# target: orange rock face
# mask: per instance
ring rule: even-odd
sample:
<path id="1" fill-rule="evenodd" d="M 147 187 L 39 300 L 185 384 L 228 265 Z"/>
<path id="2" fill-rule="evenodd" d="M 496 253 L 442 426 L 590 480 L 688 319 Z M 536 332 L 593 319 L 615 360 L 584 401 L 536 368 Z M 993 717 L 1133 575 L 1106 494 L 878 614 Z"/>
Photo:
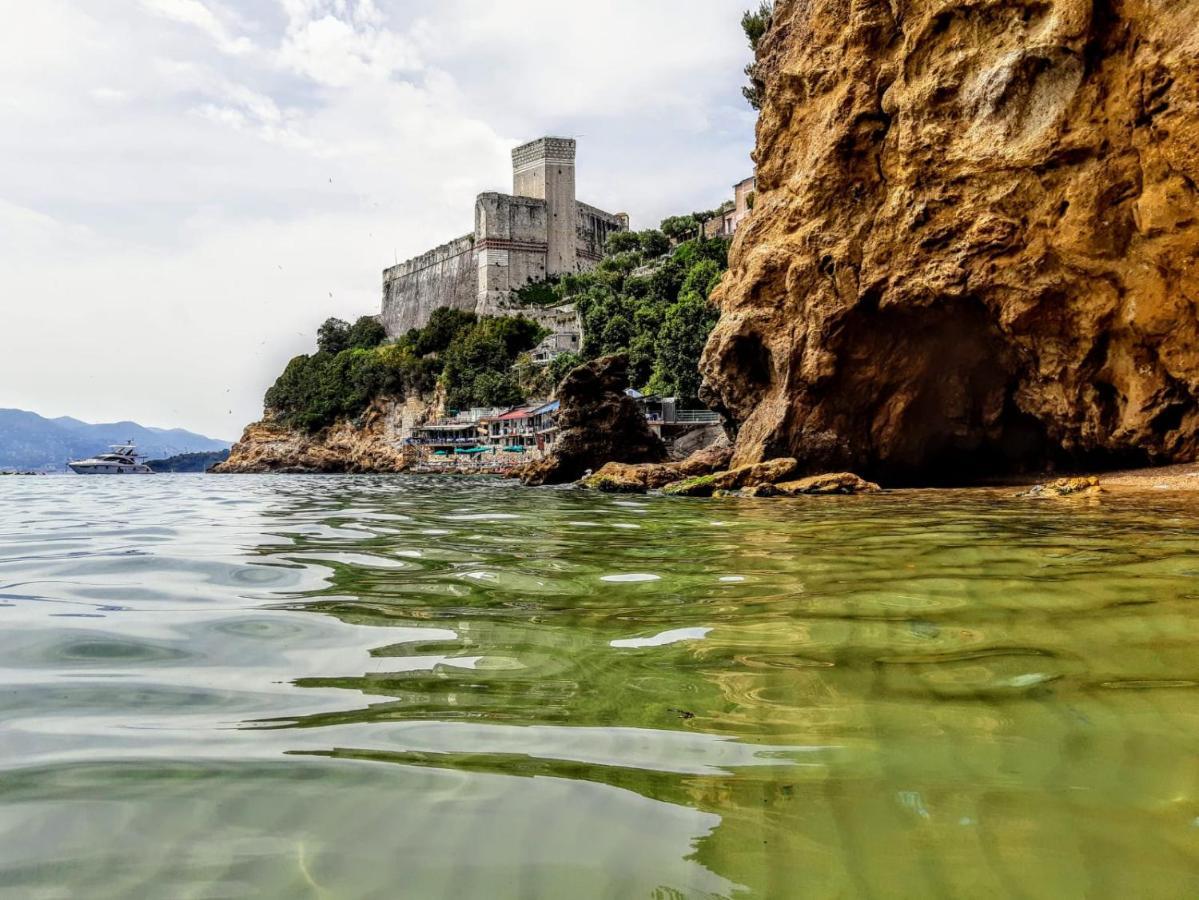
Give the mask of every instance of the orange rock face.
<path id="1" fill-rule="evenodd" d="M 807 472 L 849 469 L 884 478 L 926 480 L 1068 462 L 1100 465 L 1191 460 L 1199 447 L 1199 0 L 1044 0 L 1040 2 L 934 2 L 930 0 L 779 0 L 773 26 L 758 49 L 767 88 L 757 132 L 756 206 L 733 242 L 730 270 L 715 294 L 722 313 L 702 360 L 706 399 L 738 424 L 734 465 L 793 455 Z"/>
<path id="2" fill-rule="evenodd" d="M 355 422 L 340 422 L 315 434 L 288 428 L 268 419 L 247 426 L 241 438 L 234 446 L 228 459 L 210 470 L 221 474 L 248 473 L 392 473 L 405 471 L 417 462 L 415 451 L 403 445 L 400 438 L 401 403 L 379 399 Z"/>

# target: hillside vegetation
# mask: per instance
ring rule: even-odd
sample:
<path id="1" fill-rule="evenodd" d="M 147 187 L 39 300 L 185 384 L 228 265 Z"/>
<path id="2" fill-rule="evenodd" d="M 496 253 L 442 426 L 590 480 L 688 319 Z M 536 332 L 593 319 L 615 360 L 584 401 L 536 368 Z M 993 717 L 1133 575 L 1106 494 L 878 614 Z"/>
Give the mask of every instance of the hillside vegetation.
<path id="1" fill-rule="evenodd" d="M 614 233 L 608 237 L 605 257 L 593 270 L 548 284 L 532 285 L 519 293 L 520 300 L 539 304 L 575 302 L 584 326 L 580 362 L 613 352 L 627 351 L 630 359 L 630 377 L 633 387 L 696 402 L 700 381 L 698 362 L 705 342 L 719 315 L 708 296 L 727 267 L 728 240 L 697 237 L 704 213 L 665 219 L 662 230 Z"/>
<path id="2" fill-rule="evenodd" d="M 413 329 L 397 340 L 388 343 L 384 329 L 373 317 L 362 317 L 352 325 L 332 317 L 318 329 L 316 354 L 295 356 L 266 394 L 265 404 L 283 424 L 314 432 L 342 418 L 351 419 L 363 412 L 377 395 L 416 396 L 430 394 L 441 381 L 450 407 L 506 406 L 524 398 L 513 366 L 519 356 L 536 346 L 546 333 L 538 324 L 524 317 L 478 317 L 473 313 L 442 308 L 434 312 L 425 328 Z"/>
<path id="3" fill-rule="evenodd" d="M 566 353 L 545 366 L 533 365 L 529 353 L 548 333 L 525 316 L 478 317 L 474 313 L 444 308 L 434 311 L 427 325 L 390 342 L 376 318 L 364 316 L 352 324 L 330 317 L 317 332 L 317 353 L 294 357 L 266 394 L 265 405 L 282 424 L 312 432 L 363 413 L 376 396 L 425 396 L 442 386 L 449 410 L 480 406 L 508 406 L 551 394 L 566 372 L 583 361 L 622 350 L 629 354 L 632 386 L 695 403 L 699 386 L 698 359 L 718 316 L 708 297 L 727 266 L 728 241 L 698 237 L 705 212 L 665 219 L 661 229 L 615 233 L 608 238 L 605 257 L 592 271 L 527 286 L 517 293 L 517 302 L 530 307 L 575 303 L 584 327 L 581 354 Z"/>

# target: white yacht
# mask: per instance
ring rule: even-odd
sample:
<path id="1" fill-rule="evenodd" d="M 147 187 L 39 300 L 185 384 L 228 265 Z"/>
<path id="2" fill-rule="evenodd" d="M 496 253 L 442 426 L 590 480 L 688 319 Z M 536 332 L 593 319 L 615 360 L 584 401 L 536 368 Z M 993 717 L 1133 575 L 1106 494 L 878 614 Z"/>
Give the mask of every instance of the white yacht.
<path id="1" fill-rule="evenodd" d="M 132 441 L 124 444 L 112 445 L 107 453 L 99 454 L 91 458 L 69 461 L 68 466 L 75 473 L 84 475 L 103 474 L 113 475 L 124 474 L 152 474 L 153 470 L 142 462 Z"/>

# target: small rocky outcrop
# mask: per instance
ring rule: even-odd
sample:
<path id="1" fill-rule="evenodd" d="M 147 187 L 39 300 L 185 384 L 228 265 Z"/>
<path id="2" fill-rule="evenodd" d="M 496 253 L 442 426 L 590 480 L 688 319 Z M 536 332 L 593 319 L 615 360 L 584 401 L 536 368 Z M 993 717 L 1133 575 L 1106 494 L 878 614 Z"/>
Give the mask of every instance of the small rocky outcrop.
<path id="1" fill-rule="evenodd" d="M 737 428 L 735 465 L 794 455 L 806 473 L 850 469 L 871 477 L 919 481 L 1038 469 L 1052 462 L 1105 467 L 1194 460 L 1199 453 L 1199 37 L 1197 0 L 1147 4 L 1121 0 L 993 0 L 983 3 L 923 0 L 777 0 L 772 27 L 759 45 L 756 73 L 766 84 L 756 142 L 757 202 L 732 245 L 729 271 L 713 295 L 722 313 L 701 360 L 707 404 L 726 413 Z"/>
<path id="2" fill-rule="evenodd" d="M 559 415 L 559 433 L 554 452 L 544 459 L 529 463 L 520 474 L 522 483 L 529 485 L 561 484 L 577 481 L 589 470 L 598 470 L 608 462 L 641 463 L 656 463 L 666 459 L 666 448 L 660 439 L 652 433 L 636 403 L 624 393 L 628 380 L 628 359 L 624 354 L 613 354 L 583 364 L 567 374 L 556 392 L 561 404 Z"/>
<path id="3" fill-rule="evenodd" d="M 681 461 L 665 463 L 632 464 L 622 463 L 607 463 L 596 472 L 582 480 L 584 486 L 606 492 L 619 493 L 643 493 L 661 488 L 671 483 L 692 477 L 710 474 L 727 468 L 732 456 L 732 448 L 726 439 L 714 445 L 698 451 Z"/>
<path id="4" fill-rule="evenodd" d="M 779 494 L 785 496 L 874 493 L 882 490 L 878 484 L 868 481 L 852 473 L 842 472 L 811 476 L 796 480 L 781 482 L 770 486 Z"/>
<path id="5" fill-rule="evenodd" d="M 1103 492 L 1100 480 L 1094 476 L 1081 476 L 1056 479 L 1051 482 L 1035 485 L 1020 496 L 1033 497 L 1059 497 L 1077 495 L 1093 496 Z"/>
<path id="6" fill-rule="evenodd" d="M 422 405 L 388 400 L 378 400 L 354 422 L 342 421 L 315 434 L 287 427 L 268 416 L 262 421 L 249 425 L 233 448 L 228 459 L 209 471 L 220 474 L 245 473 L 393 473 L 405 471 L 416 462 L 415 453 L 401 443 L 406 418 L 422 411 Z"/>
<path id="7" fill-rule="evenodd" d="M 666 485 L 662 491 L 667 494 L 681 496 L 711 496 L 717 492 L 729 492 L 771 485 L 786 478 L 795 472 L 799 462 L 793 458 L 779 458 L 704 475 L 697 476 Z"/>

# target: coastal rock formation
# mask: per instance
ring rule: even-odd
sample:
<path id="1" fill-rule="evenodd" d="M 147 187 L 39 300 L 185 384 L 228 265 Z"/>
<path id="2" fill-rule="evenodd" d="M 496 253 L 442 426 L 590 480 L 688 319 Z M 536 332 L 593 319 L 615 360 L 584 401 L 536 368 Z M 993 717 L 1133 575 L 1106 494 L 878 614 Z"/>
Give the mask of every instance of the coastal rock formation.
<path id="1" fill-rule="evenodd" d="M 757 131 L 755 208 L 733 242 L 730 271 L 714 294 L 722 313 L 701 362 L 706 398 L 738 427 L 734 464 L 795 455 L 806 473 L 845 469 L 892 479 L 930 481 L 1058 463 L 1100 466 L 1194 459 L 1199 446 L 1199 0 L 991 0 L 979 3 L 924 0 L 780 0 L 757 57 L 766 92 Z"/>
<path id="2" fill-rule="evenodd" d="M 1082 494 L 1092 496 L 1103 492 L 1100 480 L 1094 476 L 1063 478 L 1047 483 L 1035 485 L 1020 496 L 1035 497 L 1062 497 Z"/>
<path id="3" fill-rule="evenodd" d="M 725 440 L 714 445 L 695 452 L 682 461 L 635 464 L 609 462 L 592 475 L 583 479 L 584 486 L 609 493 L 641 493 L 661 488 L 671 483 L 688 478 L 710 474 L 727 468 L 732 456 L 732 446 Z"/>
<path id="4" fill-rule="evenodd" d="M 378 400 L 355 422 L 343 421 L 314 434 L 286 427 L 268 417 L 248 426 L 232 450 L 229 459 L 209 470 L 216 473 L 400 473 L 415 463 L 414 455 L 399 441 L 406 420 L 425 411 L 424 403 Z"/>
<path id="5" fill-rule="evenodd" d="M 609 462 L 643 463 L 663 461 L 666 457 L 666 449 L 662 442 L 649 428 L 637 404 L 624 393 L 628 380 L 628 358 L 623 354 L 613 354 L 585 363 L 567 374 L 557 391 L 560 403 L 558 439 L 553 453 L 544 459 L 529 464 L 520 475 L 522 482 L 528 485 L 560 484 L 576 481 L 590 469 L 597 469 Z"/>
<path id="6" fill-rule="evenodd" d="M 881 490 L 879 485 L 865 480 L 853 473 L 842 472 L 817 475 L 791 481 L 780 482 L 771 486 L 780 494 L 786 496 L 842 494 L 875 493 Z"/>
<path id="7" fill-rule="evenodd" d="M 776 458 L 764 462 L 747 464 L 728 470 L 688 478 L 665 486 L 664 493 L 680 496 L 711 496 L 716 492 L 731 492 L 743 489 L 752 489 L 774 484 L 788 477 L 795 472 L 798 464 L 795 458 Z"/>

